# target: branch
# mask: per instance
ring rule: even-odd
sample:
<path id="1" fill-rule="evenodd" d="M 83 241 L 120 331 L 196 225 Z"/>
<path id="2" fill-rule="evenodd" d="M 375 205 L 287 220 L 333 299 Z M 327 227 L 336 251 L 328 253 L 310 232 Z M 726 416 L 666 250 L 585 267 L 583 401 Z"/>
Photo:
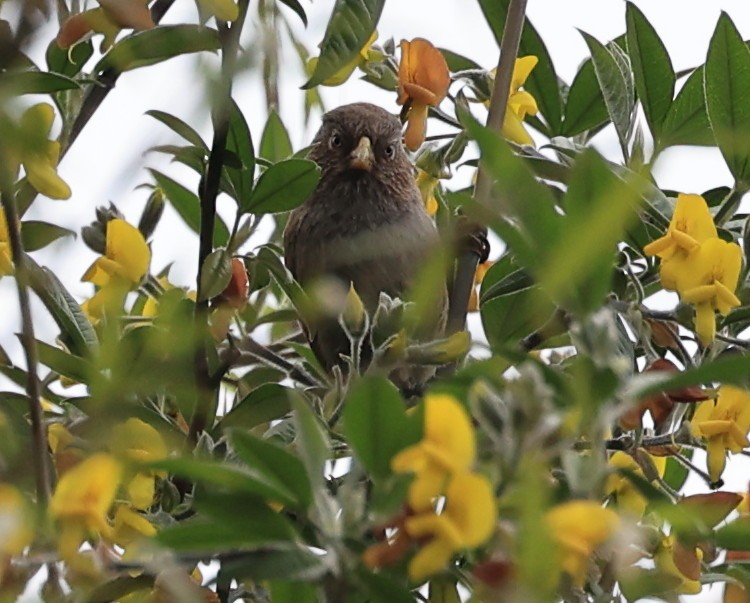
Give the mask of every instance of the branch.
<path id="1" fill-rule="evenodd" d="M 197 282 L 198 300 L 195 311 L 195 324 L 199 339 L 194 359 L 196 386 L 196 405 L 191 419 L 188 437 L 189 442 L 196 443 L 201 432 L 205 429 L 210 416 L 214 413 L 218 397 L 218 390 L 212 386 L 213 380 L 208 364 L 206 338 L 209 308 L 208 300 L 201 290 L 203 267 L 206 259 L 213 250 L 213 238 L 216 213 L 216 203 L 224 161 L 229 125 L 229 109 L 240 35 L 246 16 L 249 0 L 239 0 L 239 18 L 230 26 L 224 22 L 219 22 L 218 27 L 222 47 L 221 86 L 212 111 L 212 119 L 214 134 L 206 174 L 200 186 L 201 212 Z"/>
<path id="2" fill-rule="evenodd" d="M 48 440 L 42 413 L 40 384 L 37 373 L 38 353 L 34 331 L 28 290 L 29 286 L 29 273 L 27 263 L 28 259 L 23 249 L 19 218 L 12 191 L 12 183 L 3 181 L 0 199 L 7 220 L 8 236 L 15 268 L 15 274 L 22 324 L 21 340 L 23 344 L 27 367 L 27 384 L 26 388 L 29 401 L 29 411 L 31 422 L 33 445 L 31 453 L 33 463 L 39 513 L 43 516 L 50 498 L 52 483 Z"/>
<path id="3" fill-rule="evenodd" d="M 486 123 L 487 127 L 495 131 L 501 130 L 506 110 L 514 67 L 524 23 L 527 0 L 511 0 L 502 38 L 499 60 Z M 470 247 L 462 252 L 457 261 L 455 276 L 450 295 L 448 320 L 446 330 L 447 336 L 464 328 L 467 309 L 475 272 L 481 256 L 477 249 Z M 485 162 L 480 158 L 474 197 L 479 204 L 486 205 L 491 194 L 492 179 L 487 172 Z M 486 237 L 486 228 L 479 226 L 477 236 Z"/>

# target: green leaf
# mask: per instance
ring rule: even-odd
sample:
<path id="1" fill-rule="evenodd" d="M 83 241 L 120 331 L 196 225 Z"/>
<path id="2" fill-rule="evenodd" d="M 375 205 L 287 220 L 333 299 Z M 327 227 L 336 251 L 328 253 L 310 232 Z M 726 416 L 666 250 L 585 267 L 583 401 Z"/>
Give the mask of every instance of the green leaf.
<path id="1" fill-rule="evenodd" d="M 13 95 L 36 94 L 48 94 L 61 91 L 80 88 L 80 84 L 76 81 L 64 75 L 49 72 L 33 71 L 12 71 L 3 74 L 2 81 L 2 85 L 5 89 L 5 93 Z"/>
<path id="2" fill-rule="evenodd" d="M 167 126 L 176 133 L 196 147 L 207 151 L 208 147 L 199 134 L 189 125 L 180 119 L 168 113 L 157 110 L 148 110 L 146 114 Z"/>
<path id="3" fill-rule="evenodd" d="M 206 257 L 201 270 L 199 300 L 209 299 L 217 296 L 225 290 L 230 281 L 232 274 L 232 264 L 231 257 L 226 249 L 218 248 L 213 251 Z"/>
<path id="4" fill-rule="evenodd" d="M 240 427 L 244 429 L 250 429 L 256 426 L 282 417 L 291 411 L 291 407 L 288 397 L 288 388 L 275 383 L 265 383 L 252 391 L 224 415 L 212 433 L 217 437 L 226 430 L 232 427 Z"/>
<path id="5" fill-rule="evenodd" d="M 662 124 L 661 143 L 662 147 L 677 145 L 714 145 L 714 139 L 707 113 L 703 82 L 704 78 L 704 71 L 702 67 L 695 70 L 688 78 L 674 100 Z"/>
<path id="6" fill-rule="evenodd" d="M 267 120 L 261 139 L 260 146 L 260 156 L 274 163 L 278 162 L 292 155 L 293 151 L 289 135 L 280 117 L 274 108 L 272 109 Z"/>
<path id="7" fill-rule="evenodd" d="M 445 48 L 439 48 L 439 50 L 445 59 L 450 71 L 453 73 L 470 70 L 471 71 L 483 71 L 482 67 L 477 63 L 471 59 Z"/>
<path id="8" fill-rule="evenodd" d="M 356 578 L 362 585 L 363 590 L 367 592 L 369 596 L 366 600 L 376 602 L 401 603 L 413 603 L 416 599 L 413 594 L 408 591 L 402 581 L 396 581 L 385 572 L 381 572 L 375 573 L 363 567 L 357 568 Z"/>
<path id="9" fill-rule="evenodd" d="M 663 478 L 666 484 L 676 491 L 680 492 L 689 474 L 689 469 L 683 464 L 676 460 L 672 457 L 668 457 Z M 688 448 L 683 448 L 679 454 L 689 460 L 693 457 L 693 450 Z"/>
<path id="10" fill-rule="evenodd" d="M 539 62 L 530 75 L 523 87 L 533 95 L 537 102 L 540 111 L 550 128 L 550 132 L 553 136 L 561 133 L 562 113 L 562 99 L 558 83 L 558 78 L 550 55 L 542 38 L 527 18 L 524 23 L 517 56 L 533 55 L 538 58 Z M 500 45 L 507 16 L 510 0 L 479 0 L 480 6 L 496 40 Z"/>
<path id="11" fill-rule="evenodd" d="M 314 487 L 321 487 L 323 483 L 325 465 L 331 455 L 331 446 L 327 432 L 320 420 L 314 413 L 308 402 L 297 392 L 290 391 L 291 404 L 294 411 L 293 420 L 297 435 L 296 439 L 301 457 L 304 463 L 309 477 L 313 482 Z"/>
<path id="12" fill-rule="evenodd" d="M 256 582 L 268 580 L 303 581 L 312 582 L 318 580 L 330 570 L 325 557 L 312 552 L 309 547 L 291 543 L 279 543 L 240 553 L 230 558 L 222 561 L 222 572 L 239 580 L 251 580 Z"/>
<path id="13" fill-rule="evenodd" d="M 93 53 L 93 43 L 89 40 L 80 42 L 68 49 L 63 49 L 58 46 L 56 40 L 52 40 L 49 45 L 46 52 L 46 58 L 47 66 L 50 72 L 54 72 L 68 77 L 72 77 L 78 74 Z"/>
<path id="14" fill-rule="evenodd" d="M 367 42 L 375 30 L 386 0 L 336 0 L 321 46 L 321 52 L 313 75 L 303 88 L 308 89 L 320 84 L 336 73 L 354 59 Z"/>
<path id="15" fill-rule="evenodd" d="M 244 207 L 250 200 L 253 193 L 253 184 L 255 169 L 255 154 L 251 134 L 244 116 L 236 102 L 232 99 L 229 112 L 229 123 L 226 149 L 238 158 L 241 165 L 235 168 L 225 164 L 225 168 L 229 178 L 233 185 L 236 192 L 236 199 L 240 207 Z"/>
<path id="16" fill-rule="evenodd" d="M 88 319 L 83 313 L 80 306 L 51 271 L 36 264 L 31 258 L 27 258 L 27 264 L 30 274 L 30 285 L 52 316 L 61 331 L 62 339 L 73 353 L 82 357 L 88 357 L 98 346 L 98 339 L 96 333 Z"/>
<path id="17" fill-rule="evenodd" d="M 202 484 L 208 484 L 221 487 L 233 492 L 243 492 L 257 495 L 262 497 L 267 501 L 276 501 L 285 505 L 294 505 L 296 501 L 293 493 L 275 480 L 270 480 L 261 472 L 251 467 L 204 459 L 190 458 L 178 458 L 176 459 L 167 459 L 148 464 L 148 467 L 159 470 L 164 470 L 173 474 L 182 476 Z"/>
<path id="18" fill-rule="evenodd" d="M 144 574 L 136 577 L 126 576 L 115 578 L 97 586 L 85 598 L 86 603 L 108 603 L 112 601 L 120 600 L 130 594 L 142 590 L 152 590 L 155 579 L 153 575 Z"/>
<path id="19" fill-rule="evenodd" d="M 293 10 L 299 17 L 302 21 L 306 28 L 308 24 L 307 16 L 304 9 L 298 0 L 280 0 L 278 1 L 287 6 Z"/>
<path id="20" fill-rule="evenodd" d="M 720 547 L 729 550 L 745 551 L 750 550 L 750 521 L 746 518 L 740 518 L 716 530 L 715 534 L 716 544 Z"/>
<path id="21" fill-rule="evenodd" d="M 37 341 L 37 348 L 40 362 L 55 372 L 80 383 L 88 384 L 91 378 L 93 371 L 89 362 L 83 358 L 76 356 L 58 348 L 41 341 Z"/>
<path id="22" fill-rule="evenodd" d="M 245 546 L 250 543 L 257 544 L 261 542 L 292 540 L 295 536 L 295 532 L 285 516 L 269 506 L 267 502 L 261 498 L 250 494 L 233 492 L 222 492 L 206 488 L 200 488 L 196 491 L 194 503 L 195 508 L 199 513 L 210 517 L 225 527 L 231 528 L 242 540 Z M 225 543 L 224 550 L 228 548 Z"/>
<path id="23" fill-rule="evenodd" d="M 661 126 L 674 98 L 675 78 L 674 70 L 666 48 L 651 24 L 637 6 L 629 1 L 626 6 L 627 42 L 638 96 L 641 101 L 648 124 L 655 139 L 660 140 Z"/>
<path id="24" fill-rule="evenodd" d="M 290 159 L 276 163 L 267 169 L 259 178 L 248 204 L 242 207 L 242 211 L 259 215 L 271 213 L 279 213 L 292 210 L 303 203 L 312 193 L 317 185 L 320 175 L 320 171 L 317 165 L 312 161 L 303 159 Z"/>
<path id="25" fill-rule="evenodd" d="M 197 234 L 200 230 L 200 201 L 197 195 L 182 185 L 158 171 L 150 169 L 152 175 L 166 197 L 186 224 Z M 217 214 L 214 231 L 214 245 L 222 247 L 226 246 L 229 240 L 229 230 L 221 218 Z"/>
<path id="26" fill-rule="evenodd" d="M 29 220 L 21 223 L 21 233 L 24 249 L 28 252 L 36 251 L 45 247 L 60 238 L 67 236 L 76 236 L 75 232 L 54 224 L 45 222 Z"/>
<path id="27" fill-rule="evenodd" d="M 613 42 L 606 47 L 593 37 L 585 32 L 580 32 L 584 39 L 590 51 L 597 80 L 610 118 L 615 127 L 621 146 L 625 155 L 633 125 L 635 100 L 631 75 L 621 61 L 619 46 Z"/>
<path id="28" fill-rule="evenodd" d="M 595 129 L 607 122 L 608 118 L 607 108 L 599 86 L 592 61 L 588 58 L 581 66 L 572 83 L 568 92 L 565 108 L 564 119 L 562 125 L 562 135 L 569 137 L 577 135 L 589 130 Z"/>
<path id="29" fill-rule="evenodd" d="M 518 56 L 534 55 L 540 60 L 523 86 L 535 98 L 539 109 L 550 129 L 550 134 L 554 136 L 560 133 L 560 127 L 562 123 L 562 98 L 554 65 L 542 38 L 528 19 L 526 19 L 521 34 L 521 39 L 518 49 Z M 502 38 L 510 4 L 510 0 L 479 0 L 479 4 L 499 46 Z"/>
<path id="30" fill-rule="evenodd" d="M 114 68 L 121 72 L 155 64 L 180 55 L 204 51 L 217 51 L 221 46 L 218 33 L 215 29 L 203 26 L 181 24 L 183 25 L 161 25 L 152 29 L 134 33 L 114 45 L 111 49 L 94 67 L 93 73 L 99 73 L 107 69 Z"/>
<path id="31" fill-rule="evenodd" d="M 315 587 L 311 584 L 300 582 L 293 582 L 285 580 L 278 580 L 270 583 L 270 591 L 272 603 L 317 603 L 318 599 L 316 593 Z"/>
<path id="32" fill-rule="evenodd" d="M 727 13 L 722 12 L 709 45 L 704 75 L 706 103 L 709 118 L 716 142 L 732 174 L 738 182 L 750 187 L 750 102 L 750 51 Z"/>
<path id="33" fill-rule="evenodd" d="M 405 416 L 404 402 L 396 387 L 386 377 L 366 377 L 356 382 L 347 396 L 343 414 L 344 429 L 349 443 L 364 468 L 376 479 L 384 478 L 391 473 L 390 464 L 392 457 L 404 446 L 399 427 L 404 424 Z"/>
<path id="34" fill-rule="evenodd" d="M 304 465 L 299 458 L 287 450 L 267 440 L 262 439 L 235 428 L 230 435 L 230 441 L 239 458 L 254 470 L 259 472 L 270 482 L 276 483 L 277 487 L 287 489 L 295 499 L 295 507 L 304 509 L 310 504 L 312 497 L 310 485 Z"/>

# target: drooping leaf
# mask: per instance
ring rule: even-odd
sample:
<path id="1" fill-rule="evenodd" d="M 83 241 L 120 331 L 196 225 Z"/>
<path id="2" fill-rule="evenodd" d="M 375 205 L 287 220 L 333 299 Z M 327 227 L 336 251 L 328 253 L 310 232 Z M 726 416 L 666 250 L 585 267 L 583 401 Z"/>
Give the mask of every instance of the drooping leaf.
<path id="1" fill-rule="evenodd" d="M 159 171 L 151 169 L 150 171 L 159 187 L 164 191 L 165 196 L 188 226 L 197 234 L 200 230 L 200 200 L 196 194 Z M 217 214 L 214 231 L 214 245 L 219 246 L 226 246 L 229 240 L 229 230 L 221 218 Z"/>
<path id="2" fill-rule="evenodd" d="M 635 4 L 628 2 L 626 6 L 627 38 L 628 48 L 634 75 L 636 89 L 652 133 L 657 141 L 660 137 L 662 124 L 674 98 L 675 76 L 673 67 L 665 46 L 650 22 Z"/>
<path id="3" fill-rule="evenodd" d="M 391 473 L 390 462 L 393 456 L 403 445 L 399 428 L 404 422 L 404 402 L 396 387 L 388 379 L 381 377 L 369 377 L 356 382 L 347 396 L 343 416 L 344 428 L 349 442 L 357 458 L 374 479 L 384 478 Z"/>
<path id="4" fill-rule="evenodd" d="M 270 167 L 260 176 L 249 202 L 241 209 L 245 212 L 259 214 L 278 213 L 292 210 L 304 202 L 312 193 L 318 183 L 320 171 L 317 165 L 313 161 L 302 159 L 290 159 L 276 163 Z"/>
<path id="5" fill-rule="evenodd" d="M 706 103 L 709 118 L 716 142 L 734 178 L 746 186 L 750 186 L 750 105 L 747 100 L 750 96 L 750 51 L 727 13 L 722 12 L 709 45 L 704 75 Z"/>
<path id="6" fill-rule="evenodd" d="M 320 84 L 336 73 L 356 56 L 365 45 L 375 30 L 386 0 L 336 0 L 321 46 L 321 52 L 313 75 L 303 88 L 311 88 Z"/>
<path id="7" fill-rule="evenodd" d="M 269 115 L 261 138 L 260 147 L 260 156 L 274 163 L 278 162 L 292 155 L 293 151 L 289 135 L 280 117 L 275 109 L 272 109 Z"/>
<path id="8" fill-rule="evenodd" d="M 98 73 L 110 68 L 115 68 L 121 72 L 155 64 L 180 55 L 204 51 L 216 51 L 221 47 L 218 32 L 210 27 L 188 24 L 162 25 L 155 28 L 134 33 L 115 44 L 111 49 L 94 67 L 93 72 Z"/>
<path id="9" fill-rule="evenodd" d="M 519 46 L 518 56 L 534 55 L 540 61 L 531 73 L 524 86 L 536 99 L 540 112 L 544 117 L 549 127 L 551 136 L 560 134 L 562 118 L 562 99 L 558 83 L 558 78 L 550 55 L 542 38 L 528 19 L 525 19 Z M 511 0 L 479 0 L 480 7 L 499 45 L 502 36 Z"/>
<path id="10" fill-rule="evenodd" d="M 299 17 L 305 26 L 308 26 L 308 21 L 307 16 L 304 9 L 298 0 L 277 0 L 287 6 L 295 12 Z"/>
<path id="11" fill-rule="evenodd" d="M 150 110 L 145 113 L 167 126 L 176 133 L 196 147 L 207 151 L 208 147 L 199 134 L 190 126 L 182 120 L 166 112 L 157 110 Z"/>
<path id="12" fill-rule="evenodd" d="M 69 236 L 76 236 L 75 232 L 55 224 L 39 221 L 29 220 L 21 223 L 21 234 L 24 249 L 28 252 L 36 251 L 43 248 L 62 237 Z"/>

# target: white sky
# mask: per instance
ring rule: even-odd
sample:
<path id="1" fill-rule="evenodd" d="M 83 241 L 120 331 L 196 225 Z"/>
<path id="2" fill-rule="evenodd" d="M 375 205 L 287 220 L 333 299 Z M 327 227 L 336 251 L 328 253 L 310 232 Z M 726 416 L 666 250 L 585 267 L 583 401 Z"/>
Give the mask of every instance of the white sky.
<path id="1" fill-rule="evenodd" d="M 94 208 L 113 200 L 132 223 L 137 221 L 148 193 L 134 188 L 149 179 L 144 167 L 156 167 L 189 186 L 195 186 L 196 177 L 182 166 L 167 163 L 161 155 L 143 153 L 151 146 L 179 142 L 175 134 L 143 113 L 152 108 L 174 113 L 195 127 L 210 141 L 210 125 L 204 111 L 206 92 L 202 67 L 216 64 L 212 58 L 185 57 L 124 74 L 60 166 L 59 173 L 72 187 L 73 197 L 64 203 L 40 197 L 26 217 L 57 223 L 77 231 L 94 218 Z M 380 40 L 425 37 L 438 45 L 462 54 L 489 68 L 497 62 L 497 46 L 475 0 L 389 0 L 379 24 Z M 529 0 L 528 15 L 548 46 L 559 75 L 569 83 L 588 51 L 577 29 L 590 33 L 605 42 L 625 31 L 625 2 L 618 0 Z M 676 71 L 704 63 L 708 42 L 721 10 L 727 10 L 745 39 L 750 38 L 750 3 L 745 0 L 722 1 L 680 0 L 640 0 L 636 2 L 664 39 Z M 667 151 L 656 166 L 656 177 L 661 187 L 688 192 L 699 192 L 732 182 L 717 150 L 680 147 Z M 171 210 L 167 211 L 154 239 L 152 268 L 155 272 L 174 261 L 171 276 L 176 283 L 193 287 L 197 256 L 197 238 Z M 52 268 L 81 302 L 93 293 L 91 285 L 80 282 L 80 276 L 95 257 L 79 239 L 65 239 L 34 255 L 37 261 Z M 309 143 L 318 121 L 306 130 L 302 125 L 302 96 L 298 88 L 305 80 L 293 53 L 288 53 L 282 58 L 281 113 L 296 149 Z M 266 116 L 258 71 L 242 76 L 235 86 L 235 98 L 247 117 L 257 147 Z M 23 365 L 19 347 L 13 335 L 20 330 L 16 293 L 12 278 L 0 279 L 0 343 Z M 395 96 L 353 79 L 341 87 L 322 90 L 328 107 L 365 99 L 397 112 Z M 334 0 L 302 0 L 311 21 L 306 31 L 294 14 L 283 6 L 294 29 L 312 50 L 321 39 Z M 179 0 L 166 16 L 165 23 L 195 21 L 194 3 L 188 0 Z M 39 338 L 51 341 L 57 329 L 38 302 L 34 302 Z M 616 158 L 618 150 L 613 134 L 604 133 L 595 140 L 602 152 Z M 729 475 L 727 488 L 741 490 L 747 487 L 747 471 Z M 251 49 L 258 23 L 248 23 L 242 42 Z M 231 203 L 224 199 L 219 206 L 224 215 L 231 215 Z M 43 46 L 33 51 L 33 58 L 43 65 Z M 52 23 L 48 39 L 53 38 L 57 27 Z M 7 387 L 1 376 L 0 386 Z"/>

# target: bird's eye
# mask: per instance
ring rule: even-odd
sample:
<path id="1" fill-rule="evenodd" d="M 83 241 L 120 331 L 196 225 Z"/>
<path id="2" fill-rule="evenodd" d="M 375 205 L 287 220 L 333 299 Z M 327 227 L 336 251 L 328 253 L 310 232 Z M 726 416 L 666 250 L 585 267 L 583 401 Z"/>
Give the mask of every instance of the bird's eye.
<path id="1" fill-rule="evenodd" d="M 329 143 L 330 147 L 333 148 L 337 148 L 341 147 L 342 143 L 342 139 L 341 137 L 338 133 L 334 133 L 330 138 Z"/>
<path id="2" fill-rule="evenodd" d="M 385 148 L 385 154 L 389 159 L 394 157 L 395 153 L 396 150 L 395 145 L 391 144 Z"/>

